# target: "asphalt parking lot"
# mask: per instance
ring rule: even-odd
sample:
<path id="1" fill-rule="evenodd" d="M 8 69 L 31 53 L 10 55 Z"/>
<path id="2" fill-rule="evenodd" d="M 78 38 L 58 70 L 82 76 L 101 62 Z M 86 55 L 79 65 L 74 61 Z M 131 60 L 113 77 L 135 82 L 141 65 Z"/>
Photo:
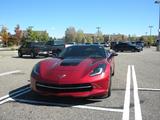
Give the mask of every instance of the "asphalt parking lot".
<path id="1" fill-rule="evenodd" d="M 17 58 L 17 51 L 0 51 L 0 116 L 0 120 L 143 120 L 159 120 L 160 116 L 160 52 L 156 52 L 156 48 L 152 47 L 150 48 L 144 48 L 144 51 L 136 53 L 119 53 L 118 57 L 115 58 L 116 66 L 116 70 L 115 75 L 112 79 L 112 92 L 111 97 L 104 99 L 83 99 L 63 98 L 59 98 L 51 96 L 46 97 L 38 95 L 32 92 L 29 87 L 30 74 L 31 70 L 35 63 L 46 58 L 40 58 L 32 59 L 27 56 L 24 58 Z"/>

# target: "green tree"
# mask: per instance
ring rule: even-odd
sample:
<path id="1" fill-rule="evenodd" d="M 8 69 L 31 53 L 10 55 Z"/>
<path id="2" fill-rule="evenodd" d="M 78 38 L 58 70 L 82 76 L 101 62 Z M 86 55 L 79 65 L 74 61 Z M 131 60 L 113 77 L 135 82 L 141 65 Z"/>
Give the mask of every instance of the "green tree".
<path id="1" fill-rule="evenodd" d="M 149 36 L 148 38 L 148 42 L 151 46 L 152 45 L 155 43 L 155 37 L 153 36 Z"/>
<path id="2" fill-rule="evenodd" d="M 18 24 L 15 28 L 15 39 L 16 37 L 15 41 L 16 39 L 16 44 L 19 45 L 22 39 L 23 35 L 22 30 L 21 30 L 19 25 Z"/>
<path id="3" fill-rule="evenodd" d="M 27 30 L 27 36 L 26 40 L 29 41 L 48 41 L 50 37 L 49 36 L 47 32 L 45 31 L 34 31 L 33 32 L 32 27 L 28 27 Z"/>
<path id="4" fill-rule="evenodd" d="M 29 41 L 33 41 L 34 40 L 33 35 L 34 37 L 34 33 L 32 29 L 34 27 L 30 26 L 29 26 L 26 31 L 27 31 L 26 40 Z"/>
<path id="5" fill-rule="evenodd" d="M 97 37 L 96 38 L 97 42 L 104 42 L 104 37 L 101 31 L 98 31 L 97 33 Z"/>
<path id="6" fill-rule="evenodd" d="M 99 42 L 104 42 L 104 39 L 103 35 L 102 35 L 98 37 Z"/>
<path id="7" fill-rule="evenodd" d="M 136 41 L 137 40 L 137 36 L 136 35 L 132 35 L 131 37 L 130 35 L 130 41 Z"/>
<path id="8" fill-rule="evenodd" d="M 48 41 L 49 40 L 49 36 L 47 32 L 46 31 L 42 33 L 37 37 L 40 37 L 40 39 L 38 40 L 43 41 Z"/>
<path id="9" fill-rule="evenodd" d="M 85 39 L 84 34 L 82 30 L 78 30 L 76 34 L 76 42 L 79 43 L 84 43 L 85 42 L 84 39 L 84 37 Z"/>
<path id="10" fill-rule="evenodd" d="M 65 41 L 66 43 L 71 42 L 75 42 L 76 40 L 76 31 L 74 27 L 70 27 L 66 29 L 65 34 Z"/>
<path id="11" fill-rule="evenodd" d="M 7 29 L 8 31 L 7 27 L 3 26 L 1 30 L 0 34 L 2 38 L 3 43 L 7 46 L 8 46 L 9 35 Z"/>
<path id="12" fill-rule="evenodd" d="M 93 41 L 93 38 L 91 36 L 87 35 L 85 37 L 85 42 L 90 43 L 94 42 Z"/>

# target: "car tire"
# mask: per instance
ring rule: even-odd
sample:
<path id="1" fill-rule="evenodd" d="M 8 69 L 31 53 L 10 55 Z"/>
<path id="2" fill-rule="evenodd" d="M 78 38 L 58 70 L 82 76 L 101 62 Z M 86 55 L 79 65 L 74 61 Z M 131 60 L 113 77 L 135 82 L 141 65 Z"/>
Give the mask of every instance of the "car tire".
<path id="1" fill-rule="evenodd" d="M 21 57 L 23 56 L 21 52 L 19 50 L 18 52 L 18 56 Z"/>
<path id="2" fill-rule="evenodd" d="M 135 49 L 131 49 L 131 52 L 135 52 Z"/>
<path id="3" fill-rule="evenodd" d="M 112 73 L 112 76 L 114 76 L 115 72 L 114 70 Z"/>
<path id="4" fill-rule="evenodd" d="M 119 52 L 118 49 L 115 49 L 115 52 Z"/>
<path id="5" fill-rule="evenodd" d="M 35 58 L 36 56 L 34 52 L 31 52 L 31 58 Z"/>

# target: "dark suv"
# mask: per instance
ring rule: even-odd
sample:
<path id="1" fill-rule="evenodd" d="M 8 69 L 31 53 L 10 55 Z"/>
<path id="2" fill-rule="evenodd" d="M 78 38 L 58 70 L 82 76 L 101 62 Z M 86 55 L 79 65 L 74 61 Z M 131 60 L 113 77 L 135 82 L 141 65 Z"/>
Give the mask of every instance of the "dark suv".
<path id="1" fill-rule="evenodd" d="M 128 42 L 120 42 L 114 46 L 113 49 L 114 50 L 117 52 L 119 51 L 123 52 L 124 51 L 139 52 L 141 51 L 141 48 Z"/>
<path id="2" fill-rule="evenodd" d="M 18 56 L 21 57 L 24 55 L 31 55 L 32 58 L 34 58 L 38 55 L 47 57 L 47 55 L 48 57 L 51 52 L 52 54 L 52 51 L 48 51 L 46 47 L 45 47 L 43 42 L 24 42 L 26 43 L 22 44 L 18 50 Z"/>

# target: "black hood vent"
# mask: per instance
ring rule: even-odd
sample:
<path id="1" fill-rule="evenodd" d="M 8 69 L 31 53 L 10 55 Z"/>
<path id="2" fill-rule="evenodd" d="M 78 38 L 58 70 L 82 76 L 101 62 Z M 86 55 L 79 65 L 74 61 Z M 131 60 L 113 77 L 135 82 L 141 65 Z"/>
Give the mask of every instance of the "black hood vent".
<path id="1" fill-rule="evenodd" d="M 81 61 L 83 61 L 83 59 L 64 59 L 60 65 L 63 66 L 78 66 L 76 65 L 80 64 Z"/>

